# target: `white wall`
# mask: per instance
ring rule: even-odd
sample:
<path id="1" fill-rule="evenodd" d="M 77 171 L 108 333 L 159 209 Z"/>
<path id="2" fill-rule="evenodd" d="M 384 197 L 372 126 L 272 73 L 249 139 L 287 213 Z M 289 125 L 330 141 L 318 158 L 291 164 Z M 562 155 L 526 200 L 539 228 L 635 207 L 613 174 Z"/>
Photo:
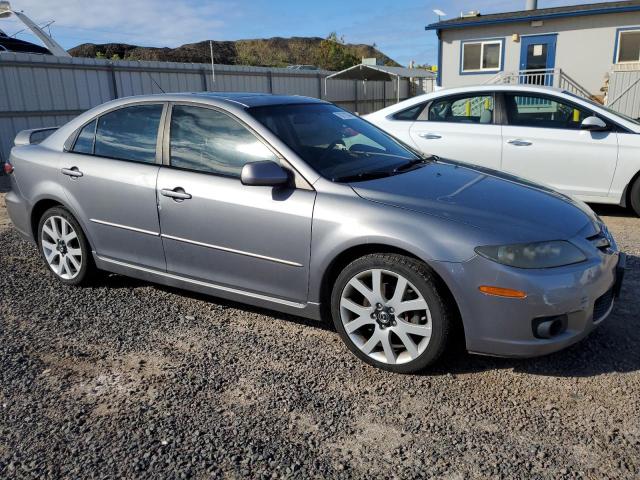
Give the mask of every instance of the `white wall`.
<path id="1" fill-rule="evenodd" d="M 442 87 L 447 88 L 461 86 L 483 84 L 490 80 L 495 74 L 459 75 L 461 41 L 485 38 L 505 38 L 504 71 L 514 72 L 519 69 L 521 43 L 511 40 L 514 33 L 521 35 L 536 35 L 557 33 L 556 55 L 555 66 L 562 69 L 576 81 L 593 94 L 599 94 L 606 73 L 610 71 L 613 59 L 617 27 L 640 26 L 640 12 L 558 18 L 543 21 L 543 26 L 533 28 L 529 22 L 522 22 L 472 27 L 442 31 Z"/>

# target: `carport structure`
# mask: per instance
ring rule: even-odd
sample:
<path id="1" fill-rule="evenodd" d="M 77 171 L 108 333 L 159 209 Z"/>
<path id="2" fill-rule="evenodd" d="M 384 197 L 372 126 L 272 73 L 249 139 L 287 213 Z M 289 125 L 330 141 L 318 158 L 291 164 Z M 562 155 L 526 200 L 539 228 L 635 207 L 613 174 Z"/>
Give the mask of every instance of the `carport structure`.
<path id="1" fill-rule="evenodd" d="M 400 82 L 404 79 L 408 79 L 410 86 L 415 79 L 429 79 L 434 80 L 436 76 L 433 72 L 421 69 L 389 66 L 368 64 L 362 63 L 332 74 L 325 78 L 325 95 L 327 91 L 327 83 L 330 79 L 343 80 L 360 80 L 364 82 L 371 81 L 396 81 L 397 101 L 400 102 Z"/>

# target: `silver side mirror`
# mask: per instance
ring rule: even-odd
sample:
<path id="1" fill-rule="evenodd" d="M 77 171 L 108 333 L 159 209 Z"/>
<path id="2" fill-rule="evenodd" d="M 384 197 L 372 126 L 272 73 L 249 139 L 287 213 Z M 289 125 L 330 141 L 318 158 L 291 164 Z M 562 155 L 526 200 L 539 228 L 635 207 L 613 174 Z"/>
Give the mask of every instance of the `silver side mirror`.
<path id="1" fill-rule="evenodd" d="M 274 161 L 258 161 L 245 164 L 242 169 L 241 174 L 241 184 L 251 186 L 282 186 L 289 183 L 289 176 L 286 170 Z"/>
<path id="2" fill-rule="evenodd" d="M 607 124 L 601 119 L 595 116 L 591 116 L 584 119 L 581 124 L 580 128 L 583 130 L 592 131 L 603 131 L 608 130 Z"/>

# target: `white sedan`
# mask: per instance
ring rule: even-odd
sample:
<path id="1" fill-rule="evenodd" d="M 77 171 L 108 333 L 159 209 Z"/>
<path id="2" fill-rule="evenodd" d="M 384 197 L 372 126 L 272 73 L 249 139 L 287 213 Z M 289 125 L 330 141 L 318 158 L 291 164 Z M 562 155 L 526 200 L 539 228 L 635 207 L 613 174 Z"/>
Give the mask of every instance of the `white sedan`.
<path id="1" fill-rule="evenodd" d="M 640 216 L 640 123 L 600 105 L 562 90 L 547 87 L 524 85 L 486 85 L 442 90 L 409 99 L 366 116 L 367 120 L 421 151 L 445 158 L 501 170 L 546 185 L 587 202 L 630 206 Z"/>

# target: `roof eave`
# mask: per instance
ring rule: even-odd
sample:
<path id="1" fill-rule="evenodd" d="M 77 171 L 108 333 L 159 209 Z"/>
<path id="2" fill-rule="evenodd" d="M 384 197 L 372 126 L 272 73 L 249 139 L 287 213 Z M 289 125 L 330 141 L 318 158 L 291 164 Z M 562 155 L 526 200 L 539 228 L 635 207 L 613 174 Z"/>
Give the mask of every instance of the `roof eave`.
<path id="1" fill-rule="evenodd" d="M 481 15 L 477 21 L 470 21 L 459 23 L 453 23 L 449 24 L 441 22 L 435 23 L 425 26 L 425 30 L 445 30 L 488 25 L 508 23 L 526 22 L 554 18 L 607 14 L 618 13 L 623 13 L 635 11 L 640 11 L 640 5 L 635 5 L 626 7 L 606 8 L 589 10 L 570 12 L 560 12 L 532 15 L 526 17 L 493 19 L 488 18 L 484 20 Z"/>

